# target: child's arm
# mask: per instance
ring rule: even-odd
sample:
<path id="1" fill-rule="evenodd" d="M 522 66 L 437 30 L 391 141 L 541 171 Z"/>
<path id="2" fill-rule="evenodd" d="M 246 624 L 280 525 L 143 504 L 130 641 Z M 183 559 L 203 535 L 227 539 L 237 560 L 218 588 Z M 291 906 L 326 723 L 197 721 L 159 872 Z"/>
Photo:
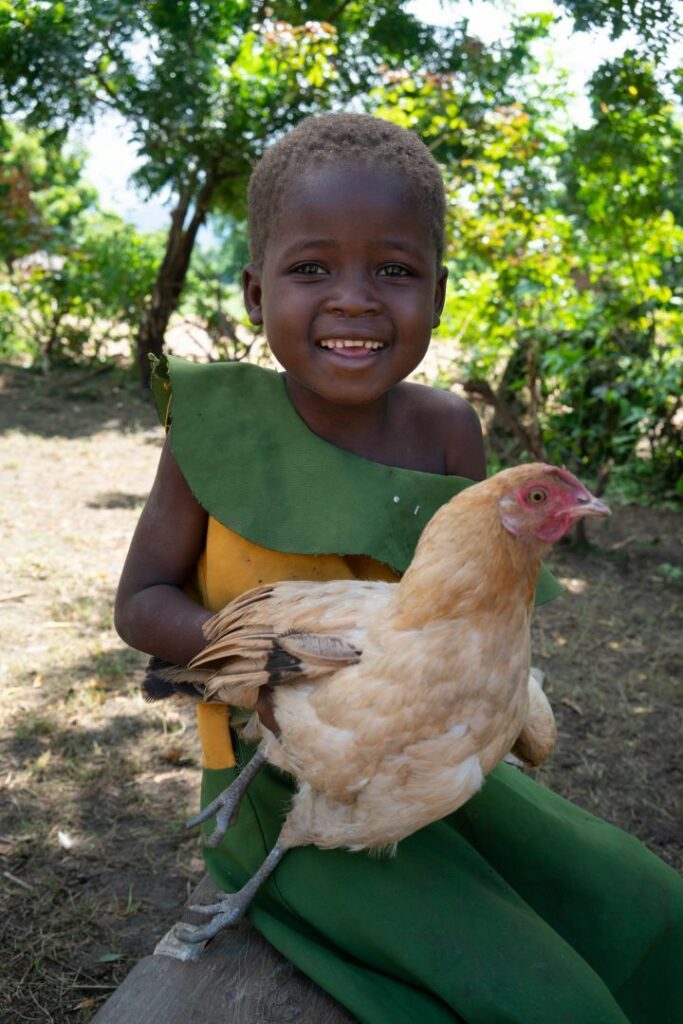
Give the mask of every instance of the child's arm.
<path id="1" fill-rule="evenodd" d="M 133 647 L 179 665 L 185 665 L 205 644 L 201 625 L 212 615 L 185 595 L 182 589 L 194 569 L 205 542 L 207 513 L 197 502 L 176 463 L 167 440 L 163 449 L 155 481 L 136 528 L 123 570 L 116 597 L 115 626 L 121 638 Z"/>

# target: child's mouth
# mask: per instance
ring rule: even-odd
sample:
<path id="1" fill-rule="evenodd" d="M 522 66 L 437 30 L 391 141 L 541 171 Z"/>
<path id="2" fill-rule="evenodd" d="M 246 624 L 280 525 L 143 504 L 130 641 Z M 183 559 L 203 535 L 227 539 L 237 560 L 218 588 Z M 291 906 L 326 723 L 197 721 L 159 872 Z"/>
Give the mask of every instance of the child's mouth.
<path id="1" fill-rule="evenodd" d="M 380 351 L 386 347 L 386 343 L 376 339 L 350 339 L 328 338 L 317 342 L 317 347 L 346 359 L 355 360 L 376 356 Z"/>

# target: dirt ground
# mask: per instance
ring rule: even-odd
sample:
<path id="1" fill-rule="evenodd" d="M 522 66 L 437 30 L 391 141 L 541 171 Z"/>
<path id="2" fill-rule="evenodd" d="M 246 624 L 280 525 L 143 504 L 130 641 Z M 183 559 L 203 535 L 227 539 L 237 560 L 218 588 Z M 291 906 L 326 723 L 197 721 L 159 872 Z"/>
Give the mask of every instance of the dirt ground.
<path id="1" fill-rule="evenodd" d="M 2 809 L 0 832 L 0 949 L 0 1020 L 5 1024 L 24 1022 L 84 1022 L 177 917 L 178 907 L 203 873 L 197 838 L 182 827 L 197 801 L 199 778 L 198 748 L 191 711 L 145 705 L 138 692 L 145 658 L 122 645 L 112 629 L 112 597 L 131 533 L 153 476 L 162 436 L 150 404 L 132 381 L 117 369 L 92 377 L 82 370 L 43 379 L 27 371 L 5 367 L 0 375 L 0 526 L 5 567 L 0 592 L 2 658 L 0 694 Z M 683 593 L 683 516 L 679 511 L 627 507 L 590 529 L 593 547 L 587 554 L 562 545 L 550 564 L 568 588 L 566 597 L 538 611 L 534 628 L 534 662 L 547 672 L 547 688 L 559 722 L 559 746 L 550 764 L 536 774 L 541 782 L 634 834 L 677 869 L 683 867 L 680 740 L 681 597 Z"/>

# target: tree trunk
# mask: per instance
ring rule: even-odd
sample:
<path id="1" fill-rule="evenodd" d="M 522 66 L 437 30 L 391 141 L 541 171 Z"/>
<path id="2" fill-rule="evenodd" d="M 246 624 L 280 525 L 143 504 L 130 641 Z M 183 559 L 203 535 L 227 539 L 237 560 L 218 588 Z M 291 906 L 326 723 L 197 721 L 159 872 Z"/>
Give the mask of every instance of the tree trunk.
<path id="1" fill-rule="evenodd" d="M 41 353 L 41 369 L 44 374 L 48 374 L 51 370 L 53 366 L 57 345 L 59 328 L 64 315 L 63 311 L 58 310 L 54 315 L 52 320 L 49 325 L 49 332 L 47 341 Z"/>
<path id="2" fill-rule="evenodd" d="M 154 285 L 150 302 L 143 314 L 136 342 L 136 360 L 141 383 L 144 388 L 148 387 L 150 374 L 149 355 L 162 355 L 165 333 L 170 317 L 177 307 L 185 281 L 198 231 L 204 222 L 211 203 L 211 199 L 219 179 L 210 171 L 198 194 L 189 224 L 185 225 L 191 203 L 191 196 L 189 192 L 182 196 L 171 215 L 171 225 L 162 262 Z"/>
<path id="3" fill-rule="evenodd" d="M 594 497 L 601 497 L 605 490 L 612 470 L 614 465 L 614 459 L 609 457 L 601 466 L 598 472 L 595 485 L 592 490 Z M 587 524 L 585 518 L 580 518 L 576 524 L 572 537 L 572 543 L 575 549 L 587 551 L 591 546 L 587 531 Z"/>
<path id="4" fill-rule="evenodd" d="M 540 437 L 532 430 L 527 430 L 513 410 L 507 405 L 500 393 L 495 391 L 487 381 L 476 379 L 459 381 L 467 393 L 476 395 L 485 402 L 493 407 L 500 423 L 515 436 L 522 449 L 532 454 L 537 461 L 547 462 L 547 453 Z"/>

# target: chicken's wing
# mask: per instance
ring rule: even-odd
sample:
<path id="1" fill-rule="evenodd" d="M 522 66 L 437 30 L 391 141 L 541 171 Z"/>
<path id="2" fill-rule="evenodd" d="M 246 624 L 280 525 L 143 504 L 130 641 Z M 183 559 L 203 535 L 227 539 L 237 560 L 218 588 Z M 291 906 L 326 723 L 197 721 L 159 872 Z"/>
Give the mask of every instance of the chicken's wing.
<path id="1" fill-rule="evenodd" d="M 512 749 L 513 754 L 531 767 L 537 767 L 544 763 L 551 754 L 555 746 L 557 735 L 556 722 L 549 702 L 536 675 L 537 670 L 532 670 L 529 676 L 528 692 L 529 704 L 527 717 L 522 730 Z"/>
<path id="2" fill-rule="evenodd" d="M 321 583 L 306 581 L 283 581 L 253 589 L 231 603 L 209 620 L 205 627 L 207 645 L 185 670 L 154 659 L 144 686 L 150 700 L 170 694 L 160 690 L 169 686 L 182 697 L 200 696 L 205 701 L 218 702 L 254 710 L 261 687 L 293 683 L 318 682 L 361 660 L 366 626 L 381 619 L 395 593 L 396 585 L 379 581 L 346 580 Z"/>

